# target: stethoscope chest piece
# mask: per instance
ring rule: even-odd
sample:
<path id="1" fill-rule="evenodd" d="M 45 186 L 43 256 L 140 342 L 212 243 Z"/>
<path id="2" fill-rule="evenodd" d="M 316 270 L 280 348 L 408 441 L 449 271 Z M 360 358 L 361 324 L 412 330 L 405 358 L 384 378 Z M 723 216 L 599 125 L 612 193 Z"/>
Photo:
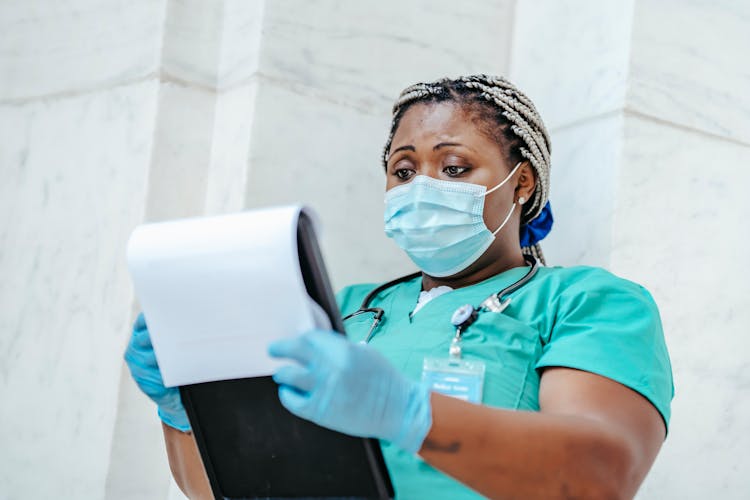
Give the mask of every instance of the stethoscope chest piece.
<path id="1" fill-rule="evenodd" d="M 474 322 L 478 316 L 478 311 L 470 304 L 464 304 L 455 310 L 451 318 L 451 322 L 453 326 L 464 329 Z"/>
<path id="2" fill-rule="evenodd" d="M 449 358 L 455 360 L 460 359 L 462 352 L 460 342 L 463 331 L 469 326 L 476 321 L 479 311 L 470 304 L 465 304 L 455 310 L 451 318 L 451 323 L 456 329 L 455 335 L 451 343 L 449 350 Z"/>
<path id="3" fill-rule="evenodd" d="M 501 313 L 507 308 L 511 301 L 511 298 L 508 298 L 503 301 L 496 295 L 493 294 L 483 301 L 480 306 L 488 311 L 497 313 Z"/>

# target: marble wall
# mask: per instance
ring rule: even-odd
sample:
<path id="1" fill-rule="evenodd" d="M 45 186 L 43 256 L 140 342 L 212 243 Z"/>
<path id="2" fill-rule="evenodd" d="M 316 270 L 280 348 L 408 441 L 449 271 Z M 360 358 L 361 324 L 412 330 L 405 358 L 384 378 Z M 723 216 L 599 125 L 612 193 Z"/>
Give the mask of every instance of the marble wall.
<path id="1" fill-rule="evenodd" d="M 750 144 L 744 145 L 651 120 L 636 117 L 626 120 L 623 166 L 620 177 L 613 235 L 612 268 L 650 288 L 659 305 L 672 359 L 676 390 L 670 435 L 643 490 L 643 498 L 657 498 L 668 491 L 672 498 L 745 498 L 750 490 L 747 425 L 750 420 L 750 371 L 750 363 L 745 355 L 750 349 L 748 336 L 750 287 L 745 277 L 750 276 L 750 264 L 744 255 L 750 239 L 743 229 L 750 210 L 750 200 L 740 187 L 750 183 Z"/>
<path id="2" fill-rule="evenodd" d="M 142 221 L 157 107 L 159 53 L 165 6 L 163 1 L 74 1 L 64 3 L 20 0 L 0 2 L 0 276 L 0 465 L 0 498 L 104 498 L 116 416 L 122 352 L 131 314 L 132 289 L 123 262 L 125 241 L 133 227 Z"/>
<path id="3" fill-rule="evenodd" d="M 552 143 L 551 202 L 555 219 L 555 228 L 542 245 L 549 262 L 559 265 L 571 265 L 583 263 L 608 267 L 612 249 L 611 234 L 618 166 L 621 158 L 623 117 L 628 79 L 628 68 L 633 1 L 593 2 L 587 0 L 545 1 L 521 1 L 517 4 L 511 60 L 510 77 L 533 99 L 548 127 Z M 589 210 L 590 206 L 600 207 L 597 211 Z"/>
<path id="4" fill-rule="evenodd" d="M 750 244 L 746 227 L 750 206 L 745 187 L 750 183 L 750 97 L 750 75 L 741 63 L 750 49 L 750 4 L 740 0 L 729 1 L 659 2 L 636 1 L 634 12 L 629 84 L 626 101 L 623 150 L 614 216 L 612 267 L 651 288 L 660 307 L 672 357 L 676 389 L 670 435 L 643 491 L 643 497 L 658 498 L 666 491 L 673 498 L 745 498 L 750 490 L 747 425 L 750 421 L 749 376 L 746 352 L 750 351 L 750 337 L 746 334 L 750 323 L 750 262 L 743 254 Z"/>
<path id="5" fill-rule="evenodd" d="M 256 119 L 252 134 L 246 197 L 249 206 L 300 200 L 316 208 L 325 224 L 321 245 L 336 288 L 355 282 L 381 281 L 413 271 L 413 265 L 382 232 L 382 212 L 384 177 L 379 158 L 389 129 L 391 104 L 402 88 L 417 81 L 429 81 L 446 76 L 478 72 L 499 73 L 507 72 L 514 2 L 510 0 L 479 1 L 469 9 L 458 8 L 454 2 L 421 0 L 408 2 L 390 0 L 368 3 L 367 9 L 357 2 L 286 0 L 266 3 L 264 20 Z"/>
<path id="6" fill-rule="evenodd" d="M 158 92 L 158 111 L 154 116 L 153 139 L 143 219 L 149 221 L 235 211 L 243 209 L 250 133 L 254 112 L 263 2 L 232 0 L 207 2 L 203 0 L 167 0 L 164 26 Z M 160 427 L 152 404 L 137 390 L 125 368 L 121 374 L 117 417 L 106 486 L 106 498 L 116 499 L 169 498 L 182 498 L 181 493 L 169 479 Z"/>
<path id="7" fill-rule="evenodd" d="M 563 264 L 594 263 L 647 286 L 659 305 L 672 360 L 676 389 L 670 433 L 653 469 L 639 493 L 639 498 L 745 498 L 750 488 L 747 424 L 750 419 L 748 363 L 744 355 L 750 348 L 747 333 L 750 265 L 742 253 L 750 243 L 744 228 L 750 205 L 742 187 L 750 182 L 750 142 L 746 133 L 750 124 L 750 77 L 741 62 L 750 48 L 750 5 L 742 0 L 681 2 L 669 1 L 588 2 L 584 0 L 518 2 L 511 59 L 511 75 L 537 101 L 551 129 L 553 148 L 552 199 L 557 217 L 556 227 L 544 246 L 550 261 Z"/>
<path id="8" fill-rule="evenodd" d="M 489 0 L 466 6 L 445 0 L 358 2 L 287 0 L 73 0 L 62 4 L 48 0 L 0 1 L 0 263 L 0 444 L 0 498 L 34 497 L 131 499 L 181 497 L 170 482 L 155 409 L 133 384 L 120 358 L 136 308 L 122 252 L 129 232 L 139 222 L 192 215 L 221 213 L 259 205 L 301 201 L 316 208 L 324 223 L 323 248 L 335 286 L 381 280 L 410 271 L 413 265 L 382 235 L 382 172 L 379 160 L 393 98 L 409 83 L 472 72 L 508 74 L 537 104 L 551 131 L 553 144 L 552 197 L 557 225 L 543 246 L 551 264 L 596 264 L 648 286 L 660 306 L 675 372 L 677 392 L 669 439 L 639 495 L 643 498 L 741 498 L 749 490 L 746 423 L 750 417 L 744 354 L 750 346 L 746 336 L 749 265 L 740 253 L 750 242 L 742 227 L 750 205 L 738 188 L 750 180 L 750 100 L 745 96 L 750 77 L 740 63 L 750 47 L 750 10 L 743 0 L 620 0 Z"/>

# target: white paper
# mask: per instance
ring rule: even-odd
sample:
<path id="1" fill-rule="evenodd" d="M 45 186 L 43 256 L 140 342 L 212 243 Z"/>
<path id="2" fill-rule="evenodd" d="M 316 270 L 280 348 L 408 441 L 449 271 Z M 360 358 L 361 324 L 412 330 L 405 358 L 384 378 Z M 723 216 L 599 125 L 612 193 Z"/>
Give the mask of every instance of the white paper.
<path id="1" fill-rule="evenodd" d="M 294 336 L 315 326 L 325 327 L 327 318 L 320 316 L 319 306 L 307 295 L 299 267 L 297 248 L 297 223 L 302 206 L 287 206 L 254 210 L 236 214 L 146 224 L 135 229 L 128 244 L 127 258 L 136 293 L 145 316 L 165 386 L 169 387 L 209 381 L 268 375 L 281 363 L 267 356 L 267 346 L 273 340 Z"/>

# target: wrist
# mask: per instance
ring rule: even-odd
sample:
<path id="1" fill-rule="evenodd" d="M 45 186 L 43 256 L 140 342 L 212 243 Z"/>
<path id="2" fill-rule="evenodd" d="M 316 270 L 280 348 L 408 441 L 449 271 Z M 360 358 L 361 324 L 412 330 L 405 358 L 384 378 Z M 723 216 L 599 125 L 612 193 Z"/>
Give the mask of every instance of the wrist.
<path id="1" fill-rule="evenodd" d="M 392 442 L 402 449 L 411 453 L 417 453 L 421 447 L 432 425 L 432 413 L 430 397 L 430 392 L 427 386 L 413 382 L 407 390 L 406 402 L 401 426 L 397 435 Z"/>
<path id="2" fill-rule="evenodd" d="M 185 410 L 180 401 L 176 404 L 166 405 L 158 405 L 157 413 L 162 422 L 169 426 L 174 428 L 182 432 L 188 432 L 192 430 Z"/>

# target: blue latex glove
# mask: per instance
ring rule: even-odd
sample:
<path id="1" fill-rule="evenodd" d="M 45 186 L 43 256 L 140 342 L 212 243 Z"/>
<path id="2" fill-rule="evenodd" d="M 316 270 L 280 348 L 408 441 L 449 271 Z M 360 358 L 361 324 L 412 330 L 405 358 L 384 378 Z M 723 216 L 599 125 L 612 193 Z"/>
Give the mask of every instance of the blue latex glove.
<path id="1" fill-rule="evenodd" d="M 185 432 L 191 429 L 187 415 L 181 401 L 178 387 L 165 388 L 162 377 L 157 362 L 144 316 L 140 313 L 133 326 L 133 332 L 124 357 L 133 378 L 141 390 L 157 404 L 159 416 L 164 423 L 181 431 Z"/>
<path id="2" fill-rule="evenodd" d="M 418 451 L 432 424 L 429 392 L 427 388 L 404 377 L 386 359 L 370 346 L 352 343 L 346 337 L 331 331 L 314 330 L 295 338 L 273 342 L 268 349 L 270 356 L 294 359 L 298 364 L 282 366 L 274 375 L 274 380 L 280 385 L 279 396 L 282 403 L 291 413 L 325 427 L 354 436 L 384 439 L 411 453 Z"/>

